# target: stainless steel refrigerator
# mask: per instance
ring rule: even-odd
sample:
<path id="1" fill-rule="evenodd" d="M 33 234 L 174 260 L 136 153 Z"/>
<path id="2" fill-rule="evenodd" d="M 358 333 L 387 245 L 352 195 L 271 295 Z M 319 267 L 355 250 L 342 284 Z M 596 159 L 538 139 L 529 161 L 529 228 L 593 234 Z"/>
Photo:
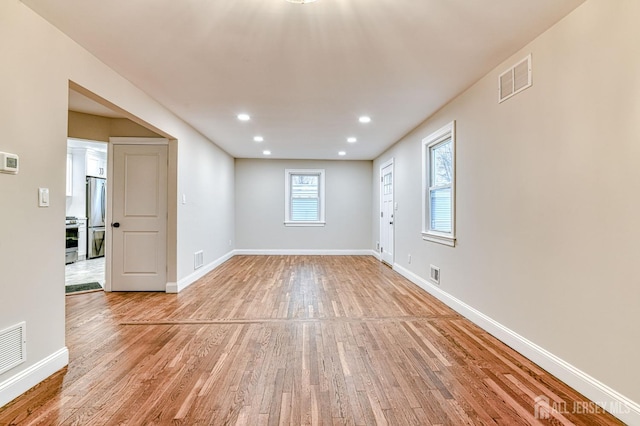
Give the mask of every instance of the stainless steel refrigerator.
<path id="1" fill-rule="evenodd" d="M 87 177 L 87 257 L 90 259 L 104 256 L 106 212 L 106 178 Z"/>

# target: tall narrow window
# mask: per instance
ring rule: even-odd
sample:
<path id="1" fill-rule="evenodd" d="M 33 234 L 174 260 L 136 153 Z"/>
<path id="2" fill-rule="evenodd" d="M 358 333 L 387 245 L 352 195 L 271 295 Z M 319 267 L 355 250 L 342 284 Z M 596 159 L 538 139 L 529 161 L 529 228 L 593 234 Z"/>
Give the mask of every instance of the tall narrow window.
<path id="1" fill-rule="evenodd" d="M 325 223 L 325 206 L 324 197 L 325 189 L 324 170 L 297 170 L 287 169 L 285 172 L 285 226 L 323 226 Z"/>
<path id="2" fill-rule="evenodd" d="M 423 228 L 422 233 L 423 239 L 452 246 L 455 246 L 455 122 L 451 122 L 423 140 Z"/>

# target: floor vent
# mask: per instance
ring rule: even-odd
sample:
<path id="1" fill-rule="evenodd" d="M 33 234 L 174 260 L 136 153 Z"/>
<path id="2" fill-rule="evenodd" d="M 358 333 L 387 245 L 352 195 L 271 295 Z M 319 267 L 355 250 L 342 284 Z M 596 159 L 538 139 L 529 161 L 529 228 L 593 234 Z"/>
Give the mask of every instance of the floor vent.
<path id="1" fill-rule="evenodd" d="M 430 265 L 430 280 L 437 284 L 440 284 L 440 268 L 437 267 L 433 265 Z"/>
<path id="2" fill-rule="evenodd" d="M 23 322 L 0 331 L 0 374 L 5 372 L 26 361 L 26 323 Z"/>
<path id="3" fill-rule="evenodd" d="M 499 85 L 498 90 L 499 97 L 498 101 L 500 103 L 531 86 L 532 84 L 531 59 L 531 55 L 528 56 L 501 74 L 498 81 Z"/>
<path id="4" fill-rule="evenodd" d="M 194 253 L 194 269 L 197 269 L 203 266 L 204 262 L 203 250 Z"/>

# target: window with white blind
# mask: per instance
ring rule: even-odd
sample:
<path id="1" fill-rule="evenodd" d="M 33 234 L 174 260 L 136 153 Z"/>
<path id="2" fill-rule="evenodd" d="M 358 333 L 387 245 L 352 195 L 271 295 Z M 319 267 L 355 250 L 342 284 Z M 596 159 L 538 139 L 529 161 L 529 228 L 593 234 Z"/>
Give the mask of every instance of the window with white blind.
<path id="1" fill-rule="evenodd" d="M 423 140 L 422 156 L 423 160 L 423 227 L 422 231 L 423 239 L 452 246 L 455 246 L 455 122 L 451 122 Z"/>
<path id="2" fill-rule="evenodd" d="M 325 222 L 325 181 L 323 169 L 285 169 L 285 226 L 324 226 Z"/>

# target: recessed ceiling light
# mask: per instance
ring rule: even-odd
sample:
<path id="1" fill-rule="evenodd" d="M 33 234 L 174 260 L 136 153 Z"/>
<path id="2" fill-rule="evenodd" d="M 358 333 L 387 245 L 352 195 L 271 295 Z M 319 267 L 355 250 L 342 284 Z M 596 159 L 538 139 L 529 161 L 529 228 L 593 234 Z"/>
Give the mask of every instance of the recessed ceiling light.
<path id="1" fill-rule="evenodd" d="M 264 155 L 266 156 L 271 155 L 271 151 L 267 150 L 264 150 L 263 152 L 263 156 Z"/>
<path id="2" fill-rule="evenodd" d="M 367 123 L 371 122 L 371 118 L 368 116 L 363 116 L 359 117 L 359 122 L 362 123 Z"/>
<path id="3" fill-rule="evenodd" d="M 237 115 L 238 120 L 242 121 L 246 121 L 250 120 L 250 116 L 248 114 L 242 113 Z"/>
<path id="4" fill-rule="evenodd" d="M 291 3 L 300 4 L 311 3 L 317 1 L 315 0 L 285 0 Z"/>
<path id="5" fill-rule="evenodd" d="M 340 156 L 345 156 L 346 154 L 346 152 L 344 151 L 339 151 L 338 154 Z"/>
<path id="6" fill-rule="evenodd" d="M 348 139 L 347 137 L 347 142 L 352 143 L 353 143 L 357 142 L 357 138 L 353 137 L 349 137 Z"/>
<path id="7" fill-rule="evenodd" d="M 263 142 L 264 140 L 265 139 L 261 136 L 256 136 L 252 139 L 256 142 Z"/>

